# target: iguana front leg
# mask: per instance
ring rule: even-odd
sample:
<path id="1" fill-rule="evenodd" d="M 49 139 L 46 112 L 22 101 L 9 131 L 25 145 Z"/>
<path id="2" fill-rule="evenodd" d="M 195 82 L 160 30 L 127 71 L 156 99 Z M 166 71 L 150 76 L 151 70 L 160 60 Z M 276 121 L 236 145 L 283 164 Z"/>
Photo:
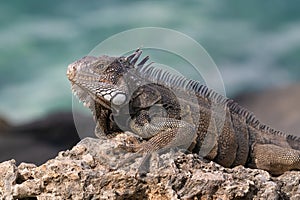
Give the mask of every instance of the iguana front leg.
<path id="1" fill-rule="evenodd" d="M 107 109 L 102 107 L 100 104 L 96 103 L 95 106 L 94 115 L 96 123 L 95 131 L 95 135 L 99 138 L 113 137 L 113 136 L 122 131 L 117 127 L 117 126 L 112 119 L 112 115 L 111 111 Z"/>
<path id="2" fill-rule="evenodd" d="M 132 160 L 137 158 L 141 154 L 145 154 L 138 168 L 138 172 L 143 174 L 148 169 L 147 164 L 150 158 L 152 153 L 159 151 L 163 151 L 167 149 L 177 147 L 181 148 L 186 149 L 195 141 L 196 137 L 196 132 L 194 126 L 184 121 L 172 118 L 160 117 L 154 117 L 150 119 L 147 115 L 140 114 L 129 123 L 129 125 L 132 131 L 139 136 L 145 139 L 149 139 L 148 141 L 135 145 L 125 146 L 121 147 L 128 150 L 136 152 L 131 156 L 125 160 L 124 160 L 119 163 L 117 168 Z"/>
<path id="3" fill-rule="evenodd" d="M 175 147 L 188 148 L 196 138 L 196 130 L 194 126 L 182 120 L 174 119 L 175 118 L 157 117 L 149 118 L 149 116 L 141 114 L 135 118 L 131 121 L 129 125 L 132 131 L 139 136 L 145 139 L 149 139 L 149 140 L 139 145 L 139 151 L 149 153 L 163 149 Z"/>

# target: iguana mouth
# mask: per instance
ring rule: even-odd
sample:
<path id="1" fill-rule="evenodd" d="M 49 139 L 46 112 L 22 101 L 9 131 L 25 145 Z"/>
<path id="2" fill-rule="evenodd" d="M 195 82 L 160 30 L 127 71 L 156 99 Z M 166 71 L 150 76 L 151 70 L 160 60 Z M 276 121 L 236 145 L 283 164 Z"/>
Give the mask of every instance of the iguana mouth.
<path id="1" fill-rule="evenodd" d="M 69 65 L 67 69 L 67 73 L 66 73 L 68 78 L 72 83 L 74 79 L 76 74 L 76 68 L 74 64 L 75 63 L 73 63 Z"/>

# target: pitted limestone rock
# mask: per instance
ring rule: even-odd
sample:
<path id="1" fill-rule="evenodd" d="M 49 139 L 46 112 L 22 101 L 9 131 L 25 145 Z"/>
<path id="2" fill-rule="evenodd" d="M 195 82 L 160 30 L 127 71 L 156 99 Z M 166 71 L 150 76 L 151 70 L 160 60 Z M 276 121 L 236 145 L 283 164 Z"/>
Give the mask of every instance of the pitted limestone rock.
<path id="1" fill-rule="evenodd" d="M 33 197 L 40 199 L 132 199 L 192 199 L 196 198 L 201 199 L 276 199 L 289 198 L 294 199 L 300 195 L 299 186 L 299 182 L 300 172 L 287 172 L 278 177 L 271 177 L 268 172 L 262 170 L 246 168 L 239 166 L 232 168 L 225 168 L 213 162 L 204 161 L 194 154 L 186 154 L 179 152 L 173 154 L 169 153 L 158 155 L 163 161 L 164 165 L 152 165 L 149 173 L 144 177 L 136 176 L 135 172 L 137 165 L 129 165 L 128 168 L 112 169 L 109 162 L 108 164 L 104 158 L 108 155 L 102 155 L 102 153 L 107 151 L 112 147 L 116 146 L 131 139 L 127 136 L 122 134 L 108 140 L 87 138 L 83 140 L 77 145 L 73 149 L 62 152 L 55 158 L 39 166 L 23 163 L 17 167 L 13 161 L 4 162 L 0 164 L 0 199 L 17 199 Z M 111 153 L 111 159 L 115 160 L 119 159 L 119 154 Z M 125 157 L 132 153 L 124 151 Z M 133 162 L 139 162 L 139 157 Z"/>

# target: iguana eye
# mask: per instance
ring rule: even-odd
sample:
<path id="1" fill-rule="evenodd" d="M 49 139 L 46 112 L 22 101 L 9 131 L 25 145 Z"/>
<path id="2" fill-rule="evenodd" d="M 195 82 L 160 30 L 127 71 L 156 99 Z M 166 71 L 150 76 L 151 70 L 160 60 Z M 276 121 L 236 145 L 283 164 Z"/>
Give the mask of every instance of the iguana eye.
<path id="1" fill-rule="evenodd" d="M 124 63 L 126 61 L 125 57 L 119 57 L 118 60 L 119 63 Z"/>

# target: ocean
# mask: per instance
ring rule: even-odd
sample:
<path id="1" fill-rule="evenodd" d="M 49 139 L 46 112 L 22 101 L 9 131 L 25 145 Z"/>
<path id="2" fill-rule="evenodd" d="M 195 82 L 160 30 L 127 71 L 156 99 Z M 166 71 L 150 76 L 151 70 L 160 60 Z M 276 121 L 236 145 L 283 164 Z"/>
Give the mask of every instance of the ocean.
<path id="1" fill-rule="evenodd" d="M 232 97 L 244 93 L 300 82 L 300 14 L 299 10 L 300 2 L 296 1 L 261 1 L 257 0 L 249 1 L 219 1 L 215 0 L 197 1 L 121 1 L 104 1 L 92 0 L 88 1 L 70 0 L 63 1 L 57 0 L 47 1 L 30 0 L 26 1 L 0 1 L 0 115 L 15 124 L 21 123 L 35 119 L 53 111 L 72 110 L 72 96 L 69 83 L 65 75 L 68 64 L 86 55 L 100 43 L 111 36 L 130 29 L 148 27 L 160 27 L 175 30 L 187 35 L 203 46 L 218 67 L 224 83 L 227 96 Z"/>

